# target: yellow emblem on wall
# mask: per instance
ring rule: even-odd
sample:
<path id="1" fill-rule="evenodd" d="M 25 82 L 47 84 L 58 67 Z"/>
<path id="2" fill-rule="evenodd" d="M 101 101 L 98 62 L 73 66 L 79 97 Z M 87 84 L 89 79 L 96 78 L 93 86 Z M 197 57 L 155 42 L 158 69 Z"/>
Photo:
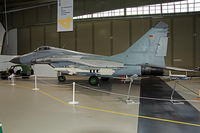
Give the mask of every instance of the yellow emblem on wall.
<path id="1" fill-rule="evenodd" d="M 67 29 L 71 28 L 70 27 L 70 23 L 71 23 L 73 19 L 69 17 L 65 18 L 67 19 L 62 19 L 58 20 L 59 25 L 60 24 Z"/>

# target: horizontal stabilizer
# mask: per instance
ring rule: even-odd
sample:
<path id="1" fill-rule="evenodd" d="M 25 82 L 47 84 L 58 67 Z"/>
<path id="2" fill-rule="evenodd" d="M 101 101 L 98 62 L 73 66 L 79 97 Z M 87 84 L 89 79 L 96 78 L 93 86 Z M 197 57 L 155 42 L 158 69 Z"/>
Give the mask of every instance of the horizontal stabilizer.
<path id="1" fill-rule="evenodd" d="M 145 66 L 150 66 L 156 68 L 160 68 L 168 70 L 180 71 L 185 72 L 197 72 L 194 70 L 181 68 L 174 67 L 164 66 L 151 65 L 149 64 Z"/>

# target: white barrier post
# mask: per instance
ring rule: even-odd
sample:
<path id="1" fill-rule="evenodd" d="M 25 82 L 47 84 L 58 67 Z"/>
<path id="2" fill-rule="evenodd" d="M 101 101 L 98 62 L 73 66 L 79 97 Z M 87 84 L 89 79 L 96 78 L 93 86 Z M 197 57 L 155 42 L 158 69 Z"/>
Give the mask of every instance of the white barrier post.
<path id="1" fill-rule="evenodd" d="M 14 76 L 16 75 L 13 74 L 9 77 L 11 77 L 11 84 L 12 86 L 16 85 L 14 80 Z"/>
<path id="2" fill-rule="evenodd" d="M 32 90 L 37 91 L 40 89 L 37 87 L 37 75 L 35 75 L 35 88 Z"/>
<path id="3" fill-rule="evenodd" d="M 77 101 L 75 101 L 75 82 L 73 82 L 73 101 L 72 101 L 68 103 L 74 105 L 80 103 Z"/>

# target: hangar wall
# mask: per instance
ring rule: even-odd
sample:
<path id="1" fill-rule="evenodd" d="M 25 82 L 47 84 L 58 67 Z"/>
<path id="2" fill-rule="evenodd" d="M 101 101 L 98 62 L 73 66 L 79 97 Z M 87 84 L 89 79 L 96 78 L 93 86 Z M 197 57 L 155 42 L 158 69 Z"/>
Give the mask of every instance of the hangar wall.
<path id="1" fill-rule="evenodd" d="M 173 16 L 168 16 L 142 17 L 117 19 L 103 20 L 104 19 L 95 20 L 79 21 L 75 20 L 74 25 L 74 32 L 68 32 L 56 33 L 56 6 L 52 5 L 47 7 L 42 7 L 30 10 L 26 10 L 25 12 L 17 12 L 8 14 L 8 21 L 9 29 L 13 28 L 18 27 L 18 54 L 23 54 L 31 51 L 42 45 L 46 45 L 58 47 L 85 52 L 98 54 L 105 55 L 111 55 L 119 53 L 125 50 L 158 21 L 163 21 L 169 24 L 169 37 L 168 54 L 166 58 L 166 64 L 168 65 L 187 68 L 193 68 L 196 66 L 200 66 L 200 53 L 198 52 L 200 49 L 200 14 L 181 14 Z"/>

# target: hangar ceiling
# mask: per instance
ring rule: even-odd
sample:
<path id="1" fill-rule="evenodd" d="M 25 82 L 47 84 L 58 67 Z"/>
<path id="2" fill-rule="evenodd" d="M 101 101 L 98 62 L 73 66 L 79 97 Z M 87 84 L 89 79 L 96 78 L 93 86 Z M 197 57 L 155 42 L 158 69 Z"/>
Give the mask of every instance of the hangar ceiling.
<path id="1" fill-rule="evenodd" d="M 151 4 L 168 2 L 177 1 L 181 1 L 179 0 L 74 0 L 74 15 L 80 15 L 98 12 L 103 11 L 111 10 L 116 9 L 127 7 L 131 7 L 143 5 L 147 5 Z M 40 6 L 43 4 L 56 4 L 57 0 L 16 0 L 6 0 L 7 5 L 7 11 L 13 11 L 11 10 L 21 9 L 33 6 Z M 4 2 L 5 0 L 0 0 L 0 5 L 1 5 L 0 9 L 2 13 L 4 9 Z"/>

